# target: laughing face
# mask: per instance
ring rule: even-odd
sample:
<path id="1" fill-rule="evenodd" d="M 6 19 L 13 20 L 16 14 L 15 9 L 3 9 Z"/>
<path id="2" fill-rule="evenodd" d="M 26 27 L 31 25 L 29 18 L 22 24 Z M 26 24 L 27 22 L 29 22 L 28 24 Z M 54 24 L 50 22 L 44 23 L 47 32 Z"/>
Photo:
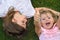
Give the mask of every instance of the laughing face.
<path id="1" fill-rule="evenodd" d="M 47 29 L 51 29 L 53 25 L 54 21 L 53 16 L 52 18 L 52 14 L 48 13 L 44 14 L 41 14 L 41 24 L 43 28 Z"/>

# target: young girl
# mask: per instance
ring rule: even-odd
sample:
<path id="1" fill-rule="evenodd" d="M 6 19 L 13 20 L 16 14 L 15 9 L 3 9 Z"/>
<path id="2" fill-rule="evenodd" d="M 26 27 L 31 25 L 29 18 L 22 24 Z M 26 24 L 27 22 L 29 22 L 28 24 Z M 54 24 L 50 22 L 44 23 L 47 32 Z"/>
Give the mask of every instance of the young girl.
<path id="1" fill-rule="evenodd" d="M 22 37 L 22 36 L 26 31 L 26 24 L 27 20 L 25 16 L 21 14 L 20 13 L 20 12 L 15 10 L 14 8 L 10 8 L 8 12 L 7 13 L 7 14 L 4 19 L 3 22 L 3 28 L 6 34 L 12 36 L 16 36 L 18 38 Z M 21 19 L 21 17 L 22 17 L 22 18 Z"/>
<path id="2" fill-rule="evenodd" d="M 39 38 L 39 40 L 60 40 L 60 16 L 59 12 L 57 12 L 51 9 L 42 7 L 43 8 L 37 8 L 36 11 L 34 18 L 35 30 L 35 31 L 37 34 Z"/>

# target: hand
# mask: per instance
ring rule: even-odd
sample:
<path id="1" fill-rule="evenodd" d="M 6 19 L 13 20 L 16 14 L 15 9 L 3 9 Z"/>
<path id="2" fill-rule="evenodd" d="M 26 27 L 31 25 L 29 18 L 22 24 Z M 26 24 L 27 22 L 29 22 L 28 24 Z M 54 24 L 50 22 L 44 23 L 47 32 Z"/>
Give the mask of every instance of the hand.
<path id="1" fill-rule="evenodd" d="M 39 11 L 39 10 L 43 9 L 44 10 L 49 10 L 55 14 L 55 15 L 59 16 L 60 14 L 60 12 L 58 12 L 49 8 L 43 7 L 39 7 L 41 8 L 34 8 Z"/>
<path id="2" fill-rule="evenodd" d="M 34 19 L 35 23 L 38 23 L 39 21 L 40 15 L 39 10 L 42 8 L 35 8 L 35 12 Z"/>

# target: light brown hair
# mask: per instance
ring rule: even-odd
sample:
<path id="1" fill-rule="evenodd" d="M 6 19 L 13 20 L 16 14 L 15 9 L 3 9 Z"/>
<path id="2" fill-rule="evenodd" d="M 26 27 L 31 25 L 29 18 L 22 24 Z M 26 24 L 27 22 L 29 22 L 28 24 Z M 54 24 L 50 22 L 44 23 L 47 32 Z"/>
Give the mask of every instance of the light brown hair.
<path id="1" fill-rule="evenodd" d="M 13 18 L 15 13 L 17 12 L 21 13 L 19 11 L 14 11 L 14 7 L 10 9 L 9 9 L 7 13 L 7 14 L 3 20 L 3 29 L 6 34 L 13 36 L 18 36 L 16 37 L 20 36 L 19 37 L 25 33 L 26 29 L 25 29 L 21 26 L 16 23 L 12 22 L 12 18 Z M 23 14 L 21 14 L 21 15 L 22 15 Z"/>

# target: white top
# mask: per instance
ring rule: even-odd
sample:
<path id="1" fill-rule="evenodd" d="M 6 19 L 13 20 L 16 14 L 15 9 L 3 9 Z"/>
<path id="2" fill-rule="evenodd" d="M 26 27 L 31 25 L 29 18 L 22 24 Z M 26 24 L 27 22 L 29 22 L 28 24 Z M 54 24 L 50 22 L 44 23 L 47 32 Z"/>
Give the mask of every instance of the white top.
<path id="1" fill-rule="evenodd" d="M 31 0 L 0 0 L 0 17 L 4 17 L 6 14 L 10 6 L 13 6 L 14 7 L 21 12 L 21 13 L 29 18 L 33 16 L 34 16 L 35 11 L 31 3 Z"/>
<path id="2" fill-rule="evenodd" d="M 42 28 L 41 27 L 42 31 L 42 32 L 40 36 L 39 35 L 39 40 L 60 40 L 60 29 L 59 31 L 58 27 L 54 26 L 56 27 L 53 27 L 53 28 L 49 30 Z"/>

